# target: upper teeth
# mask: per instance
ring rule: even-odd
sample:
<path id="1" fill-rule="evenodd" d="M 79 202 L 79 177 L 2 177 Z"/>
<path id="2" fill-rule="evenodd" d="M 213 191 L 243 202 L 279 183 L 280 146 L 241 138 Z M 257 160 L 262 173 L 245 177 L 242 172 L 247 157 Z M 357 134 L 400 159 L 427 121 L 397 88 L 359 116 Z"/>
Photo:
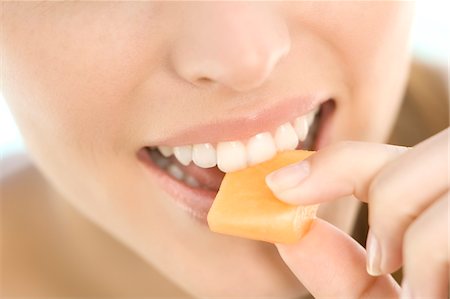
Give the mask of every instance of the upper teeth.
<path id="1" fill-rule="evenodd" d="M 215 147 L 210 143 L 206 143 L 171 147 L 165 146 L 158 146 L 159 151 L 166 157 L 174 155 L 179 162 L 184 165 L 188 165 L 191 161 L 196 165 L 203 168 L 208 168 L 216 166 L 224 172 L 230 172 L 242 169 L 248 166 L 263 162 L 270 159 L 275 155 L 277 151 L 294 150 L 298 145 L 299 141 L 304 141 L 308 135 L 309 129 L 319 109 L 317 108 L 307 114 L 296 118 L 292 124 L 288 122 L 281 125 L 275 130 L 274 134 L 267 132 L 259 133 L 245 141 L 236 141 L 218 142 Z"/>

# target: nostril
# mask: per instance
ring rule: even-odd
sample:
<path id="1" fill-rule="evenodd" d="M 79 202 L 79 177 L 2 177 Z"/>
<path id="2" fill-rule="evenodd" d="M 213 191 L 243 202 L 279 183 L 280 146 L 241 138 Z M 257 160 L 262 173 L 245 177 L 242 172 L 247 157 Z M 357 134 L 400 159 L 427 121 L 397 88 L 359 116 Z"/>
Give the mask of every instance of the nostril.
<path id="1" fill-rule="evenodd" d="M 208 76 L 202 76 L 196 77 L 194 76 L 192 80 L 189 80 L 193 85 L 199 88 L 208 88 L 212 86 L 216 83 L 215 79 L 207 77 Z"/>
<path id="2" fill-rule="evenodd" d="M 197 79 L 196 82 L 197 84 L 202 85 L 207 85 L 213 82 L 213 80 L 207 77 L 201 77 Z"/>

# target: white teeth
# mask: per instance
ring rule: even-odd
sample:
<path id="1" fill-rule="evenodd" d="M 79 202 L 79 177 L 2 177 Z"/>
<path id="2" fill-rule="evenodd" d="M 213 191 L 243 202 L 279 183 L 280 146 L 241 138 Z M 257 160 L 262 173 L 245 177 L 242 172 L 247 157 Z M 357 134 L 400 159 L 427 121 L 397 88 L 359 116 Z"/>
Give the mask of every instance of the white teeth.
<path id="1" fill-rule="evenodd" d="M 294 127 L 297 134 L 298 138 L 300 141 L 304 141 L 306 138 L 308 134 L 309 128 L 308 121 L 306 116 L 302 116 L 297 118 L 296 118 L 294 123 Z"/>
<path id="2" fill-rule="evenodd" d="M 250 138 L 247 144 L 247 160 L 249 165 L 252 165 L 260 163 L 270 159 L 276 154 L 276 149 L 275 142 L 273 138 L 269 132 L 263 132 L 265 133 L 260 133 Z"/>
<path id="3" fill-rule="evenodd" d="M 245 168 L 247 165 L 247 156 L 246 149 L 243 143 L 239 141 L 232 141 L 230 142 L 221 142 L 217 144 L 217 165 L 220 170 L 224 172 L 230 172 Z"/>
<path id="4" fill-rule="evenodd" d="M 167 167 L 167 171 L 170 175 L 179 180 L 183 180 L 185 174 L 184 173 L 179 167 L 174 164 L 172 164 Z"/>
<path id="5" fill-rule="evenodd" d="M 276 128 L 274 134 L 267 132 L 259 133 L 247 140 L 247 142 L 237 141 L 218 142 L 216 146 L 209 143 L 171 147 L 165 146 L 158 146 L 159 151 L 165 158 L 169 157 L 173 154 L 181 164 L 187 166 L 191 161 L 200 168 L 210 168 L 216 166 L 223 172 L 231 172 L 239 170 L 251 165 L 257 164 L 271 159 L 279 151 L 292 150 L 298 147 L 299 141 L 302 142 L 302 148 L 308 149 L 308 144 L 304 144 L 314 120 L 319 110 L 319 106 L 306 114 L 296 118 L 293 122 L 287 122 Z M 153 157 L 158 165 L 162 168 L 166 167 L 170 168 L 169 172 L 173 175 L 181 176 L 181 168 L 177 170 L 163 161 L 159 161 Z M 195 186 L 199 185 L 195 178 L 185 175 L 185 180 L 188 185 Z M 167 161 L 160 154 L 155 157 Z"/>
<path id="6" fill-rule="evenodd" d="M 192 187 L 196 188 L 200 186 L 200 184 L 195 178 L 190 175 L 185 173 L 180 167 L 175 164 L 171 163 L 168 159 L 164 159 L 170 164 L 165 169 L 170 175 L 176 179 L 184 182 L 188 185 Z"/>
<path id="7" fill-rule="evenodd" d="M 296 133 L 294 129 L 290 123 L 286 123 L 278 127 L 275 133 L 275 141 L 277 148 L 279 151 L 288 150 L 292 150 L 296 148 L 299 142 L 299 140 Z"/>
<path id="8" fill-rule="evenodd" d="M 186 145 L 188 146 L 182 146 L 174 147 L 173 150 L 175 156 L 180 163 L 186 166 L 191 162 L 192 158 L 192 146 L 190 145 Z"/>
<path id="9" fill-rule="evenodd" d="M 184 178 L 184 182 L 188 185 L 195 188 L 200 186 L 199 182 L 193 177 L 189 175 L 188 175 Z"/>
<path id="10" fill-rule="evenodd" d="M 168 157 L 172 155 L 173 153 L 173 149 L 171 147 L 167 146 L 158 146 L 158 149 L 160 152 L 164 157 Z"/>
<path id="11" fill-rule="evenodd" d="M 205 168 L 210 168 L 215 166 L 217 161 L 216 160 L 216 151 L 214 147 L 209 143 L 205 143 L 203 144 L 197 144 L 193 146 L 192 153 L 192 159 L 195 164 L 200 167 Z"/>

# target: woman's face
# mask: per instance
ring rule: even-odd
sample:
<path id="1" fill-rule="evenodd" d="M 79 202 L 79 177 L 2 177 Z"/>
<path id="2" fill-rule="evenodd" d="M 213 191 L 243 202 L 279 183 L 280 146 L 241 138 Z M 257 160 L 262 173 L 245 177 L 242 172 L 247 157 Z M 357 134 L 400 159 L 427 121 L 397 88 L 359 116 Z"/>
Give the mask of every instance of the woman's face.
<path id="1" fill-rule="evenodd" d="M 216 168 L 205 170 L 193 163 L 185 168 L 173 158 L 159 161 L 194 177 L 201 186 L 190 188 L 151 165 L 145 147 L 176 146 L 210 143 L 196 148 L 198 164 L 211 162 L 204 157 L 221 160 L 222 168 L 242 167 L 259 159 L 267 159 L 279 126 L 293 121 L 298 134 L 303 128 L 294 120 L 317 107 L 322 110 L 312 125 L 318 127 L 312 147 L 317 149 L 334 142 L 347 139 L 385 142 L 393 123 L 402 95 L 408 68 L 408 35 L 412 13 L 412 3 L 399 1 L 375 2 L 302 2 L 272 2 L 256 3 L 234 2 L 89 2 L 3 3 L 2 67 L 3 91 L 32 156 L 39 168 L 68 200 L 83 213 L 118 238 L 192 294 L 210 297 L 214 296 L 293 297 L 303 293 L 302 285 L 289 273 L 272 245 L 211 233 L 203 222 L 215 191 L 203 191 L 216 188 L 223 174 Z M 354 202 L 345 199 L 321 208 L 320 215 L 349 232 L 356 212 Z M 254 146 L 239 163 L 231 158 L 252 142 Z M 179 158 L 188 153 L 188 147 L 178 148 Z"/>

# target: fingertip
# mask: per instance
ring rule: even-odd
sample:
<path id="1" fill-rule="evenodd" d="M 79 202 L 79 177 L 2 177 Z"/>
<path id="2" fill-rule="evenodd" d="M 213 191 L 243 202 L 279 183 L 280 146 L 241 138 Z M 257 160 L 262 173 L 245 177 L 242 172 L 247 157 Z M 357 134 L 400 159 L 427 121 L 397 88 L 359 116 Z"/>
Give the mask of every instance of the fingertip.
<path id="1" fill-rule="evenodd" d="M 265 179 L 266 183 L 273 192 L 279 193 L 294 188 L 300 184 L 309 174 L 310 170 L 309 161 L 302 161 L 297 163 L 292 164 L 279 169 L 267 175 Z"/>
<path id="2" fill-rule="evenodd" d="M 282 168 L 275 171 L 266 176 L 265 180 L 266 184 L 275 196 L 280 200 L 289 204 L 293 204 L 295 205 L 300 204 L 299 196 L 298 196 L 302 181 L 309 175 L 310 169 L 309 163 L 307 161 L 303 161 Z"/>
<path id="3" fill-rule="evenodd" d="M 278 192 L 275 196 L 282 201 L 286 203 L 295 205 L 306 204 L 301 200 L 302 196 L 302 194 L 301 190 L 298 190 L 301 188 L 296 188 L 292 189 L 286 190 L 282 192 Z M 309 203 L 310 202 L 306 203 L 309 204 Z"/>

